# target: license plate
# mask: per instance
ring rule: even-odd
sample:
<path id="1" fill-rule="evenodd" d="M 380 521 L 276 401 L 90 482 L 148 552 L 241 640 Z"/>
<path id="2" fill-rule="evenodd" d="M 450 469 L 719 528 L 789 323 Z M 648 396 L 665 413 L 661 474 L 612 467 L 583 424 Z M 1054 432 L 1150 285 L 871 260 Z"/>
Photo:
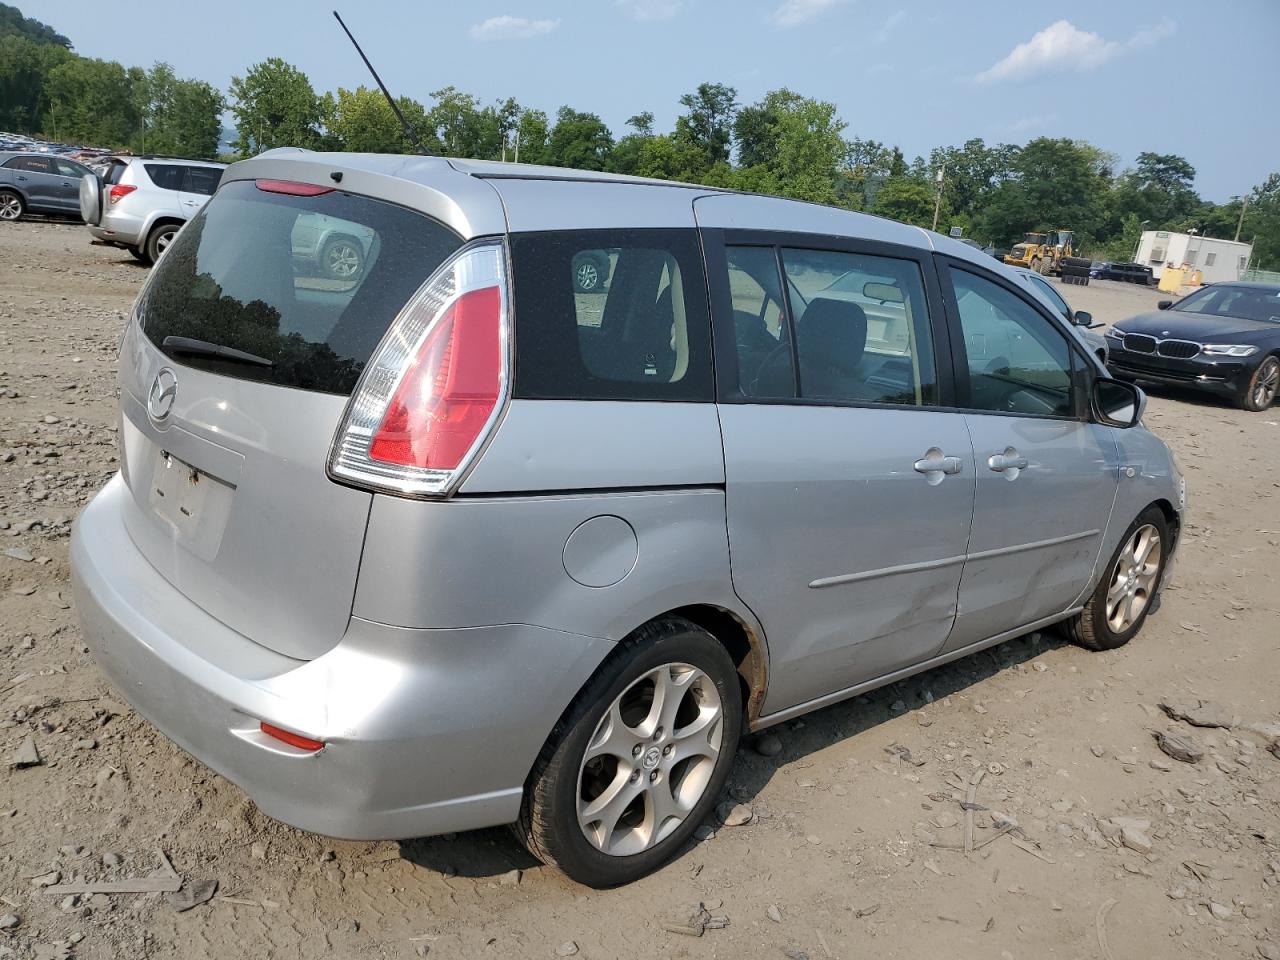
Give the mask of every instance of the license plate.
<path id="1" fill-rule="evenodd" d="M 153 482 L 150 498 L 151 506 L 156 515 L 172 524 L 186 538 L 195 538 L 207 499 L 217 483 L 214 478 L 161 449 L 158 454 L 159 460 L 153 473 Z"/>

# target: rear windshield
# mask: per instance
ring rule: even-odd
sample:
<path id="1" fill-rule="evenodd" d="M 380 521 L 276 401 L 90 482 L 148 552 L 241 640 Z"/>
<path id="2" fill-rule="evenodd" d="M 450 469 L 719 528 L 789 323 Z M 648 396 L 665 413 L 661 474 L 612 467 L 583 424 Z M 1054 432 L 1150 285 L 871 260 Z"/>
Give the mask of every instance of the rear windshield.
<path id="1" fill-rule="evenodd" d="M 700 251 L 695 230 L 635 229 L 549 232 L 512 235 L 511 241 L 516 333 L 515 397 L 535 399 L 712 400 L 713 394 L 710 323 Z"/>
<path id="2" fill-rule="evenodd" d="M 153 343 L 177 362 L 230 376 L 327 393 L 348 395 L 391 321 L 419 286 L 462 243 L 456 235 L 434 220 L 396 205 L 335 190 L 319 196 L 301 197 L 262 191 L 251 181 L 230 182 L 183 228 L 158 263 L 138 309 L 143 329 Z M 166 337 L 195 339 L 227 347 L 270 361 L 270 365 L 234 362 L 165 347 Z"/>

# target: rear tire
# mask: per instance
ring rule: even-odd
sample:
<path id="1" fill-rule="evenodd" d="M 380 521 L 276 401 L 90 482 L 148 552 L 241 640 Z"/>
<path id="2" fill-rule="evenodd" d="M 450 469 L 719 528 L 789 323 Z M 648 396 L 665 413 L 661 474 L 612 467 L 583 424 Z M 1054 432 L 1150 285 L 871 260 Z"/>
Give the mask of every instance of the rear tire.
<path id="1" fill-rule="evenodd" d="M 1263 360 L 1255 371 L 1239 400 L 1242 410 L 1253 412 L 1259 412 L 1269 409 L 1275 399 L 1280 383 L 1280 358 L 1269 356 Z"/>
<path id="2" fill-rule="evenodd" d="M 26 213 L 25 203 L 21 195 L 11 190 L 0 190 L 0 220 L 7 221 L 17 221 Z"/>
<path id="3" fill-rule="evenodd" d="M 146 242 L 145 251 L 145 261 L 153 264 L 157 261 L 174 238 L 182 225 L 170 223 L 161 225 L 153 229 Z"/>
<path id="4" fill-rule="evenodd" d="M 741 696 L 737 671 L 727 651 L 711 634 L 682 617 L 667 617 L 644 626 L 620 643 L 567 710 L 548 739 L 528 779 L 516 833 L 534 856 L 590 888 L 606 888 L 632 882 L 660 868 L 676 855 L 710 811 L 723 788 L 734 759 L 741 730 Z"/>
<path id="5" fill-rule="evenodd" d="M 147 252 L 143 248 L 131 246 L 126 246 L 125 249 L 138 261 L 144 263 L 150 263 Z"/>
<path id="6" fill-rule="evenodd" d="M 1166 564 L 1173 545 L 1165 515 L 1158 506 L 1145 509 L 1126 531 L 1090 598 L 1081 612 L 1063 623 L 1062 630 L 1070 641 L 1086 649 L 1098 651 L 1115 649 L 1126 644 L 1136 635 L 1155 606 Z"/>
<path id="7" fill-rule="evenodd" d="M 320 263 L 321 271 L 326 278 L 351 282 L 359 279 L 364 269 L 364 251 L 358 241 L 345 237 L 336 237 L 326 241 L 321 254 Z"/>

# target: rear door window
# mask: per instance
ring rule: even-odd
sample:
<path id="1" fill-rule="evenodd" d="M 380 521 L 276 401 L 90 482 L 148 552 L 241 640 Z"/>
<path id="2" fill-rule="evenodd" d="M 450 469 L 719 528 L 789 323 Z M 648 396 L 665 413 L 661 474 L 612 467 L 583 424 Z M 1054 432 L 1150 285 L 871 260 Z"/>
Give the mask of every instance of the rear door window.
<path id="1" fill-rule="evenodd" d="M 175 190 L 182 190 L 183 167 L 170 164 L 144 164 L 147 175 L 156 186 L 162 189 Z"/>
<path id="2" fill-rule="evenodd" d="M 139 317 L 147 337 L 176 362 L 230 376 L 329 393 L 348 395 L 392 320 L 426 278 L 461 244 L 460 238 L 437 221 L 397 205 L 336 190 L 306 197 L 263 191 L 252 180 L 229 183 L 180 232 L 156 267 L 139 303 Z M 271 364 L 249 364 L 180 352 L 165 339 L 175 337 L 202 340 L 258 356 Z"/>
<path id="3" fill-rule="evenodd" d="M 197 167 L 185 167 L 183 171 L 183 179 L 181 189 L 184 191 L 208 196 L 212 196 L 217 190 L 223 171 L 219 168 Z"/>
<path id="4" fill-rule="evenodd" d="M 711 400 L 713 393 L 709 318 L 700 250 L 694 230 L 598 230 L 515 234 L 511 238 L 516 334 L 515 397 L 559 399 Z"/>

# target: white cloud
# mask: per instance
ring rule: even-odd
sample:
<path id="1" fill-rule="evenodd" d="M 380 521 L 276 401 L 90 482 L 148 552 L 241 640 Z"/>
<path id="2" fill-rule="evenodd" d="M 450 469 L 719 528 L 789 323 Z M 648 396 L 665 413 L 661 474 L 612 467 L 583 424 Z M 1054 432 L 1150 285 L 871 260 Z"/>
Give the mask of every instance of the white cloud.
<path id="1" fill-rule="evenodd" d="M 680 11 L 683 5 L 683 0 L 617 0 L 617 5 L 625 9 L 630 16 L 637 21 L 646 22 L 667 20 L 676 16 Z"/>
<path id="2" fill-rule="evenodd" d="M 1108 40 L 1096 33 L 1079 29 L 1065 19 L 1054 23 L 1034 35 L 1029 41 L 1019 44 L 1005 57 L 975 77 L 976 81 L 984 84 L 1071 71 L 1082 73 L 1095 69 L 1127 51 L 1151 45 L 1171 35 L 1176 31 L 1176 23 L 1166 19 L 1124 41 Z"/>
<path id="3" fill-rule="evenodd" d="M 778 26 L 786 28 L 793 27 L 811 21 L 837 5 L 846 2 L 846 0 L 786 0 L 772 13 L 772 19 Z"/>
<path id="4" fill-rule="evenodd" d="M 877 45 L 882 45 L 888 42 L 892 34 L 900 23 L 906 18 L 906 10 L 898 10 L 889 16 L 873 36 L 873 43 Z"/>
<path id="5" fill-rule="evenodd" d="M 545 35 L 554 30 L 559 24 L 559 19 L 531 19 L 506 15 L 501 15 L 487 19 L 470 27 L 470 33 L 473 38 L 481 40 L 524 39 Z"/>

